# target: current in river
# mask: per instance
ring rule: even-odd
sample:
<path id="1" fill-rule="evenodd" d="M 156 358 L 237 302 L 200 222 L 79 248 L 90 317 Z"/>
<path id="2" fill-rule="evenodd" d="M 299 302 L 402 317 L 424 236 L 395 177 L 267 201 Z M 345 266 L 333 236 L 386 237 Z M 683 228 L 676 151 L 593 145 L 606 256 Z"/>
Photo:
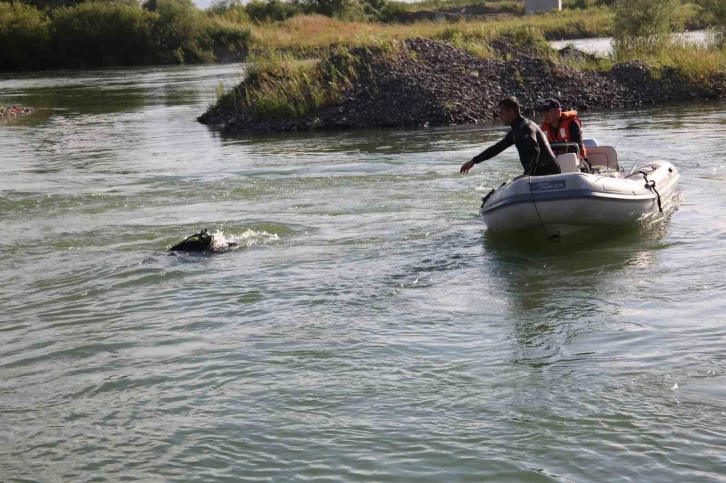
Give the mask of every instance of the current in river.
<path id="1" fill-rule="evenodd" d="M 216 85 L 238 83 L 244 70 L 237 64 L 20 74 L 0 76 L 0 102 L 38 107 L 36 114 L 0 126 L 0 276 L 0 479 L 4 482 L 228 481 L 389 482 L 713 482 L 726 480 L 726 276 L 725 104 L 714 102 L 582 113 L 585 135 L 617 148 L 624 167 L 658 158 L 673 162 L 681 173 L 679 208 L 668 219 L 621 233 L 608 233 L 583 243 L 514 244 L 492 240 L 477 215 L 482 195 L 521 171 L 514 149 L 475 168 L 470 176 L 459 176 L 458 166 L 503 136 L 505 129 L 495 124 L 424 129 L 388 129 L 262 136 L 224 135 L 194 121 L 214 99 Z M 215 255 L 169 255 L 168 246 L 205 227 L 221 241 L 237 241 L 240 248 Z"/>

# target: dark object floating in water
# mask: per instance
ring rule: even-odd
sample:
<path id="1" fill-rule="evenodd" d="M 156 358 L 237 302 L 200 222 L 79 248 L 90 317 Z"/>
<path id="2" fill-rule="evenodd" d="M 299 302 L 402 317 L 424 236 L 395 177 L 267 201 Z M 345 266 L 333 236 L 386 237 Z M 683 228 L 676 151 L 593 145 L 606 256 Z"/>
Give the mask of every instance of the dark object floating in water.
<path id="1" fill-rule="evenodd" d="M 227 242 L 227 245 L 214 247 L 214 236 L 209 233 L 206 228 L 204 230 L 187 237 L 169 249 L 170 252 L 224 252 L 240 245 L 236 242 Z"/>
<path id="2" fill-rule="evenodd" d="M 179 243 L 172 246 L 169 250 L 171 252 L 175 252 L 179 251 L 184 252 L 196 252 L 215 251 L 214 242 L 214 236 L 210 234 L 206 228 L 199 233 L 189 236 Z M 225 247 L 220 247 L 218 251 L 225 251 L 231 248 L 238 246 L 238 242 L 228 242 Z"/>
<path id="3" fill-rule="evenodd" d="M 215 238 L 207 232 L 209 231 L 205 228 L 199 233 L 189 236 L 179 243 L 172 246 L 169 251 L 173 252 L 176 251 L 199 252 L 211 249 Z"/>

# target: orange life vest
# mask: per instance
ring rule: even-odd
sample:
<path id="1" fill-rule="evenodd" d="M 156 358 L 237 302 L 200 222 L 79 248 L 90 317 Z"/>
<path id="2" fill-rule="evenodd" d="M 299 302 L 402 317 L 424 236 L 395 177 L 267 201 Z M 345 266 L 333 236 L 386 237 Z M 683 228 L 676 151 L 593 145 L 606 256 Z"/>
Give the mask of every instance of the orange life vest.
<path id="1" fill-rule="evenodd" d="M 550 143 L 555 142 L 572 142 L 569 128 L 571 123 L 574 122 L 581 127 L 581 122 L 577 116 L 577 111 L 574 110 L 561 113 L 560 123 L 558 128 L 556 130 L 547 123 L 543 121 L 541 128 Z M 582 145 L 580 154 L 582 158 L 586 158 L 587 152 L 583 143 Z"/>

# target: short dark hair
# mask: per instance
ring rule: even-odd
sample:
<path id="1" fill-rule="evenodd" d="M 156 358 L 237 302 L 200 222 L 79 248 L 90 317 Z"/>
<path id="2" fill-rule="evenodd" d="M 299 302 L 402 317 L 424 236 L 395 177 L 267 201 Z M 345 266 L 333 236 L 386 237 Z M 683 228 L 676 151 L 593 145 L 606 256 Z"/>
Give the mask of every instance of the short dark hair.
<path id="1" fill-rule="evenodd" d="M 498 106 L 514 110 L 517 115 L 521 115 L 521 109 L 520 105 L 518 101 L 515 96 L 511 96 L 506 98 L 499 102 Z"/>

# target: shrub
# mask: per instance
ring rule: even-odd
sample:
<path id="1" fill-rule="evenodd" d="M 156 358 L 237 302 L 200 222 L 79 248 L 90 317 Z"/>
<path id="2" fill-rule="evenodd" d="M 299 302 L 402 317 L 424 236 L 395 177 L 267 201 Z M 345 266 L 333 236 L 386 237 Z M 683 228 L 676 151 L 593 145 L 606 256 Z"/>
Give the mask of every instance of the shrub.
<path id="1" fill-rule="evenodd" d="M 666 45 L 674 31 L 672 23 L 675 11 L 680 4 L 680 0 L 618 0 L 614 7 L 614 12 L 612 28 L 614 39 L 614 51 L 617 56 L 628 51 L 655 52 L 661 49 Z"/>
<path id="2" fill-rule="evenodd" d="M 243 24 L 249 23 L 250 18 L 245 9 L 245 6 L 238 0 L 215 0 L 207 11 L 210 16 L 223 18 L 228 21 Z"/>
<path id="3" fill-rule="evenodd" d="M 35 7 L 17 3 L 0 2 L 0 60 L 0 70 L 18 70 L 42 67 L 47 56 L 47 48 L 49 37 L 49 27 L 50 23 L 46 15 Z"/>
<path id="4" fill-rule="evenodd" d="M 712 42 L 716 48 L 726 48 L 726 3 L 722 0 L 698 0 L 698 4 L 705 12 L 709 21 L 710 21 L 713 26 L 712 31 Z"/>
<path id="5" fill-rule="evenodd" d="M 300 118 L 310 114 L 321 108 L 340 101 L 345 91 L 357 77 L 362 65 L 360 59 L 350 54 L 346 49 L 341 47 L 331 56 L 324 56 L 321 60 L 314 62 L 301 62 L 290 55 L 272 52 L 260 57 L 251 59 L 251 66 L 243 83 L 226 94 L 218 95 L 217 104 L 210 109 L 209 113 L 229 112 L 240 108 L 250 109 L 255 119 L 266 120 Z"/>
<path id="6" fill-rule="evenodd" d="M 387 1 L 383 7 L 378 10 L 378 20 L 385 22 L 389 22 L 398 21 L 406 11 L 406 6 L 402 2 L 394 1 Z"/>
<path id="7" fill-rule="evenodd" d="M 152 46 L 152 29 L 157 15 L 133 5 L 121 3 L 105 3 L 89 2 L 70 7 L 64 7 L 53 11 L 51 31 L 55 59 L 58 64 L 74 66 L 128 65 L 153 61 L 155 57 Z"/>
<path id="8" fill-rule="evenodd" d="M 301 5 L 297 3 L 284 2 L 277 0 L 270 0 L 266 1 L 260 0 L 253 0 L 246 5 L 245 9 L 249 18 L 258 21 L 282 21 L 300 14 L 305 13 L 306 9 Z"/>
<path id="9" fill-rule="evenodd" d="M 162 55 L 164 61 L 183 63 L 189 61 L 211 60 L 213 54 L 205 49 L 206 32 L 201 12 L 195 7 L 191 0 L 150 0 L 145 4 L 145 8 L 156 13 L 159 17 L 154 23 L 153 34 L 157 52 Z"/>
<path id="10" fill-rule="evenodd" d="M 206 20 L 205 43 L 205 47 L 234 51 L 244 51 L 248 49 L 251 39 L 251 30 L 249 26 L 226 20 L 225 18 L 217 18 L 213 17 Z"/>

